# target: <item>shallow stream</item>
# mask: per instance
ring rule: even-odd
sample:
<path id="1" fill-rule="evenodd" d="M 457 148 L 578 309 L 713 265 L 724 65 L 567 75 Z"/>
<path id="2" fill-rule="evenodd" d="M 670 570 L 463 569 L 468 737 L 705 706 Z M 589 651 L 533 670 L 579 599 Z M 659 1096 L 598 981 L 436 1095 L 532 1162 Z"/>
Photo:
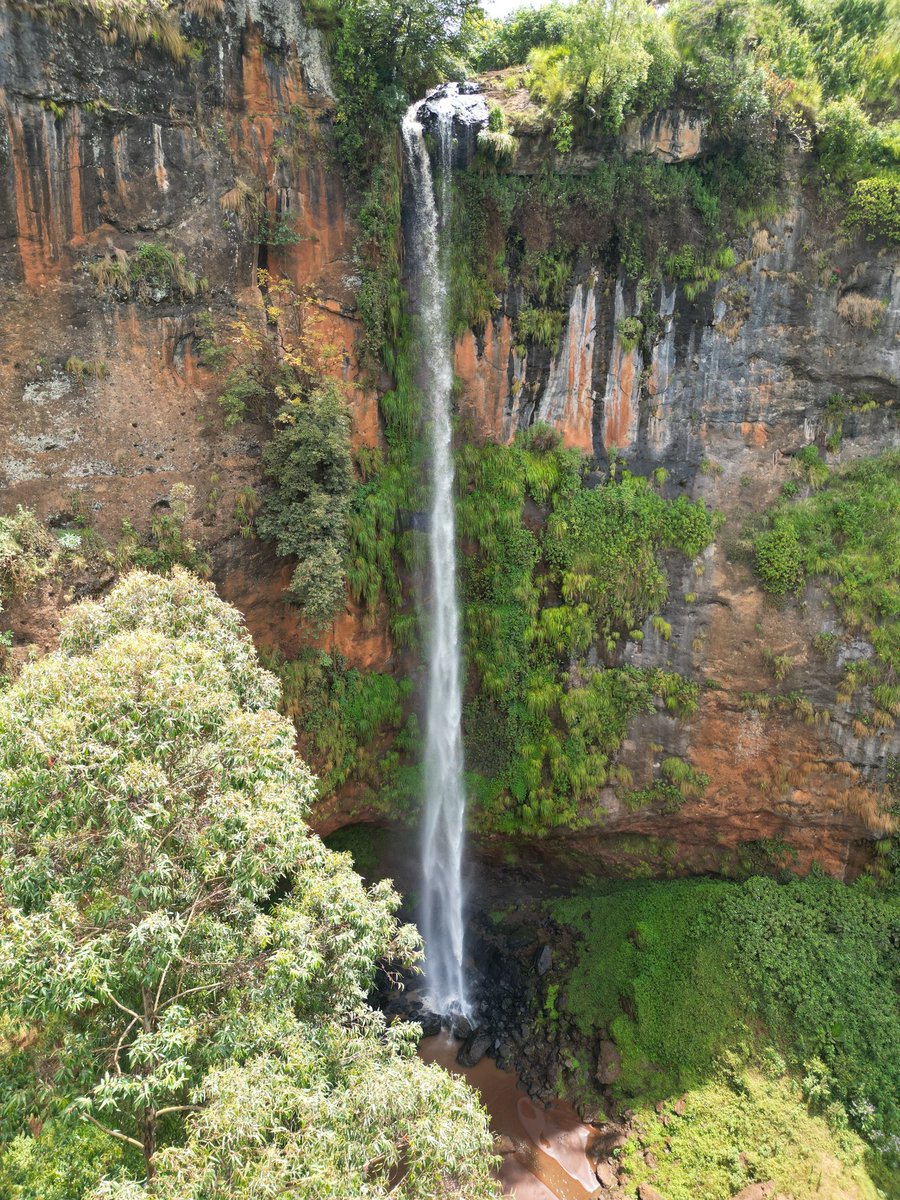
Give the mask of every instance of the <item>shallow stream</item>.
<path id="1" fill-rule="evenodd" d="M 585 1200 L 598 1194 L 597 1180 L 587 1152 L 589 1141 L 596 1131 L 581 1121 L 574 1109 L 560 1101 L 547 1108 L 533 1102 L 519 1084 L 515 1072 L 500 1070 L 492 1059 L 484 1058 L 473 1068 L 461 1067 L 455 1059 L 462 1043 L 445 1032 L 437 1036 L 421 1039 L 418 1052 L 424 1061 L 437 1063 L 447 1070 L 464 1078 L 480 1092 L 482 1101 L 489 1113 L 493 1132 L 502 1139 L 503 1161 L 499 1174 L 505 1195 L 514 1195 L 517 1200 Z"/>

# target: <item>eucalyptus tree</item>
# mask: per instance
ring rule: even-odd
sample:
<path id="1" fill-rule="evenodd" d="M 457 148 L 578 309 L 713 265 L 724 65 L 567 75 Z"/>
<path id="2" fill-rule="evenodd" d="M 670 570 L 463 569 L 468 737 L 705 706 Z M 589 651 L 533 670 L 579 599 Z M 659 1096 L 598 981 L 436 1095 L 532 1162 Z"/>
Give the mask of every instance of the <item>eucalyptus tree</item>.
<path id="1" fill-rule="evenodd" d="M 379 961 L 413 962 L 420 951 L 416 932 L 396 921 L 397 896 L 387 882 L 366 890 L 347 858 L 329 851 L 305 824 L 315 781 L 295 755 L 293 727 L 276 712 L 278 681 L 261 668 L 238 613 L 195 578 L 178 569 L 168 578 L 134 572 L 101 601 L 74 607 L 64 622 L 59 650 L 28 666 L 0 699 L 0 1027 L 16 1034 L 0 1054 L 0 1090 L 34 1130 L 72 1124 L 121 1148 L 120 1166 L 97 1186 L 101 1196 L 225 1197 L 282 1195 L 307 1197 L 491 1195 L 489 1140 L 483 1113 L 468 1088 L 416 1059 L 410 1033 L 390 1028 L 365 1003 Z"/>

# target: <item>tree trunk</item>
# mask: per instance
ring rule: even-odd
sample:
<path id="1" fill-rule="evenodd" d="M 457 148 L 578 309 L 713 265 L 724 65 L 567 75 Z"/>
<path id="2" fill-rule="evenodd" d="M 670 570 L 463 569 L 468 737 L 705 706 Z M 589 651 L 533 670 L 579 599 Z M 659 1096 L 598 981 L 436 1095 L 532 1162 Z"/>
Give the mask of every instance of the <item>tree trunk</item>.
<path id="1" fill-rule="evenodd" d="M 145 1171 L 148 1190 L 152 1192 L 152 1187 L 155 1173 L 156 1127 L 156 1114 L 154 1109 L 148 1109 L 144 1111 L 143 1123 L 143 1151 L 145 1162 Z"/>

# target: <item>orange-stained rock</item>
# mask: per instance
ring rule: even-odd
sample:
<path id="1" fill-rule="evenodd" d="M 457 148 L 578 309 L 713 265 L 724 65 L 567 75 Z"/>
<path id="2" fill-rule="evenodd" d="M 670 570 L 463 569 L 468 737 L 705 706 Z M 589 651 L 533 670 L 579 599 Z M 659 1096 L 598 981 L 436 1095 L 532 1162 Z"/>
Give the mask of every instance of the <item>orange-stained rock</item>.
<path id="1" fill-rule="evenodd" d="M 705 121 L 699 114 L 676 110 L 666 110 L 645 118 L 634 116 L 626 120 L 620 139 L 626 157 L 641 154 L 651 155 L 666 162 L 680 162 L 697 157 L 701 153 L 705 131 Z"/>
<path id="2" fill-rule="evenodd" d="M 549 374 L 538 405 L 537 419 L 552 425 L 561 433 L 565 445 L 591 453 L 593 449 L 593 413 L 592 373 L 596 328 L 596 277 L 592 276 L 586 284 L 578 283 L 575 287 L 559 352 L 551 363 Z"/>
<path id="3" fill-rule="evenodd" d="M 516 396 L 524 376 L 525 360 L 518 357 L 513 350 L 511 322 L 505 314 L 497 320 L 487 320 L 481 349 L 473 332 L 469 329 L 457 340 L 455 348 L 455 372 L 464 385 L 459 405 L 460 413 L 470 421 L 473 432 L 480 439 L 507 443 L 516 431 L 513 416 Z"/>

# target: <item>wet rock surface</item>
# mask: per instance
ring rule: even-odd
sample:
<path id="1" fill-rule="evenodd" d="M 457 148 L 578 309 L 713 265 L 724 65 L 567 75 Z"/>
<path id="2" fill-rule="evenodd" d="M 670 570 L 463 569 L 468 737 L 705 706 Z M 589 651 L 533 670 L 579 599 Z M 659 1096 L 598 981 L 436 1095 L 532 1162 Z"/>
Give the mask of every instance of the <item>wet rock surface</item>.
<path id="1" fill-rule="evenodd" d="M 418 117 L 426 133 L 433 133 L 438 121 L 449 117 L 452 122 L 452 166 L 456 169 L 466 169 L 475 157 L 478 131 L 488 126 L 488 106 L 481 87 L 477 82 L 450 82 L 430 91 L 418 109 Z"/>

